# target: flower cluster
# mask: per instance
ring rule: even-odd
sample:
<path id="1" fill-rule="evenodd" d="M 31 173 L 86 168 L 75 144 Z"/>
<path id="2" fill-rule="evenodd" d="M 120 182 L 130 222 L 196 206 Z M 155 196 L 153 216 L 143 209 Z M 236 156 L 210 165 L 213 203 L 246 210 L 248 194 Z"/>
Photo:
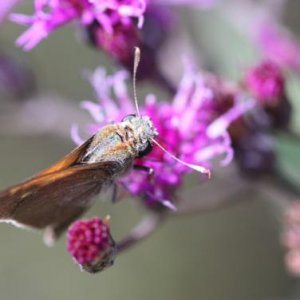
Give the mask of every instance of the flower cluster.
<path id="1" fill-rule="evenodd" d="M 126 23 L 117 21 L 113 23 L 113 31 L 106 31 L 99 23 L 95 23 L 86 28 L 87 35 L 92 46 L 105 52 L 117 62 L 131 72 L 132 71 L 133 55 L 132 49 L 135 47 L 140 47 L 142 52 L 148 58 L 142 61 L 140 67 L 141 74 L 143 74 L 143 78 L 148 78 L 155 77 L 158 68 L 157 63 L 157 56 L 162 46 L 166 41 L 171 32 L 176 28 L 176 18 L 173 10 L 169 6 L 153 5 L 148 5 L 144 15 L 144 22 L 143 27 L 139 30 L 134 22 L 128 22 Z"/>
<path id="2" fill-rule="evenodd" d="M 172 102 L 158 101 L 154 95 L 148 95 L 145 100 L 145 105 L 140 108 L 141 114 L 149 116 L 152 120 L 159 133 L 158 141 L 168 152 L 189 164 L 210 166 L 212 159 L 220 155 L 226 155 L 221 164 L 226 165 L 231 161 L 233 154 L 230 137 L 227 130 L 233 122 L 239 118 L 245 112 L 253 107 L 253 103 L 244 101 L 235 95 L 235 90 L 215 77 L 198 72 L 189 66 L 186 71 Z M 176 161 L 170 155 L 154 145 L 152 152 L 143 159 L 137 159 L 135 164 L 145 166 L 155 171 L 150 177 L 146 172 L 133 171 L 119 182 L 133 195 L 143 197 L 148 205 L 152 206 L 163 205 L 175 210 L 173 202 L 176 190 L 183 183 L 183 176 L 192 171 L 187 166 Z M 88 133 L 93 134 L 104 125 L 112 121 L 120 122 L 125 115 L 134 113 L 135 109 L 132 101 L 128 95 L 125 83 L 127 72 L 121 71 L 112 76 L 107 77 L 104 70 L 99 68 L 90 76 L 90 80 L 95 90 L 99 103 L 87 101 L 82 102 L 82 107 L 90 112 L 97 123 L 88 125 Z M 81 141 L 73 130 L 73 139 L 80 144 Z M 113 100 L 112 92 L 116 96 Z"/>
<path id="3" fill-rule="evenodd" d="M 107 219 L 102 220 L 97 218 L 86 220 L 80 220 L 73 223 L 68 229 L 67 242 L 67 249 L 77 263 L 84 269 L 92 273 L 100 271 L 113 263 L 115 248 L 115 244 L 110 234 L 109 224 Z"/>
<path id="4" fill-rule="evenodd" d="M 143 24 L 146 7 L 151 4 L 156 5 L 165 4 L 158 1 L 134 0 L 119 1 L 113 0 L 104 1 L 94 0 L 34 0 L 34 15 L 30 16 L 19 14 L 13 14 L 11 17 L 12 21 L 27 26 L 31 27 L 21 35 L 17 40 L 17 44 L 26 50 L 30 50 L 33 48 L 55 30 L 74 20 L 79 20 L 84 28 L 94 27 L 99 29 L 94 37 L 105 51 L 111 51 L 115 55 L 119 54 L 124 47 L 130 47 L 132 43 L 127 43 L 124 39 L 129 35 L 133 35 L 133 41 L 137 42 L 137 27 L 141 28 Z M 175 5 L 182 4 L 199 6 L 205 8 L 211 7 L 216 4 L 217 0 L 196 0 L 191 2 L 177 1 L 167 1 L 167 5 Z M 6 5 L 0 3 L 0 14 L 7 14 L 8 10 L 14 6 L 17 0 L 8 0 Z"/>
<path id="5" fill-rule="evenodd" d="M 41 41 L 46 38 L 49 34 L 58 28 L 76 19 L 80 21 L 83 26 L 89 26 L 96 22 L 99 23 L 104 30 L 109 33 L 113 32 L 115 24 L 127 24 L 132 23 L 134 18 L 138 20 L 138 25 L 141 26 L 143 22 L 143 16 L 146 6 L 145 0 L 116 1 L 112 0 L 106 1 L 88 0 L 35 0 L 35 14 L 32 16 L 28 16 L 17 14 L 11 16 L 12 20 L 23 25 L 29 26 L 31 27 L 18 38 L 17 43 L 19 46 L 23 46 L 25 50 L 29 50 L 36 46 Z"/>

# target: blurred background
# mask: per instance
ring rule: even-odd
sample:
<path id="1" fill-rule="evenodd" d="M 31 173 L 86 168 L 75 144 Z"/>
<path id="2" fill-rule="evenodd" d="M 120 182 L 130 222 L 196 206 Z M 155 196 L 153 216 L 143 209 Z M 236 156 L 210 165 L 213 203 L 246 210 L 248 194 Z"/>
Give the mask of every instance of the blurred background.
<path id="1" fill-rule="evenodd" d="M 148 239 L 117 258 L 115 266 L 100 274 L 92 275 L 80 271 L 66 251 L 65 236 L 53 248 L 43 245 L 41 233 L 18 229 L 5 223 L 0 226 L 1 245 L 0 250 L 0 299 L 102 299 L 143 300 L 152 299 L 177 300 L 181 299 L 242 300 L 298 299 L 298 280 L 288 274 L 284 265 L 284 248 L 280 245 L 281 223 L 281 198 L 290 197 L 290 193 L 266 187 L 269 193 L 263 193 L 263 186 L 258 189 L 249 186 L 235 172 L 234 167 L 220 171 L 219 179 L 231 177 L 230 185 L 225 186 L 212 179 L 214 190 L 224 194 L 236 184 L 242 185 L 230 194 L 233 204 L 212 212 L 171 219 Z M 88 114 L 80 109 L 79 102 L 84 99 L 94 99 L 90 85 L 82 78 L 83 70 L 92 69 L 99 65 L 105 65 L 110 72 L 116 69 L 109 57 L 83 44 L 80 30 L 70 26 L 61 29 L 31 51 L 27 53 L 15 47 L 15 39 L 23 31 L 22 27 L 8 21 L 0 28 L 0 53 L 7 55 L 21 65 L 29 82 L 13 96 L 9 91 L 2 95 L 0 101 L 0 188 L 4 188 L 28 177 L 55 162 L 75 146 L 69 135 L 71 125 L 75 123 L 84 124 L 90 120 Z M 237 29 L 229 16 L 232 8 L 238 1 L 225 0 L 225 5 L 213 10 L 177 9 L 196 53 L 201 53 L 200 65 L 216 71 L 229 79 L 237 79 L 244 67 L 257 60 L 258 55 L 247 38 Z M 112 215 L 112 233 L 117 239 L 125 235 L 141 217 L 141 209 L 133 199 L 127 199 L 113 206 L 107 201 L 100 199 L 88 214 L 90 216 Z M 283 172 L 294 179 L 296 186 L 300 179 L 299 145 L 285 137 L 279 137 L 280 157 Z M 283 21 L 296 35 L 300 34 L 300 1 L 288 1 Z M 299 130 L 300 118 L 298 112 L 300 92 L 299 78 L 291 75 L 288 87 L 294 110 L 293 123 L 295 130 Z M 211 193 L 199 186 L 190 201 L 208 201 Z M 143 82 L 139 87 L 139 94 L 154 92 L 158 89 L 155 85 Z M 21 12 L 32 13 L 32 1 L 25 1 L 16 10 Z M 171 54 L 178 55 L 175 49 Z"/>

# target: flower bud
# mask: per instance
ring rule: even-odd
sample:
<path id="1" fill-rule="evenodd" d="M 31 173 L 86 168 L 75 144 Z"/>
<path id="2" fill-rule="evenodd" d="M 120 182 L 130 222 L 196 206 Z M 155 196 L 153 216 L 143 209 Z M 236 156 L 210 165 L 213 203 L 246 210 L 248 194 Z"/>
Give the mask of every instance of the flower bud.
<path id="1" fill-rule="evenodd" d="M 129 64 L 133 58 L 133 48 L 140 45 L 140 39 L 138 31 L 135 24 L 128 19 L 128 23 L 118 23 L 114 24 L 112 32 L 107 31 L 97 23 L 95 23 L 88 27 L 87 30 L 88 37 L 91 43 L 96 47 L 102 50 L 112 57 L 115 61 L 124 65 Z"/>
<path id="2" fill-rule="evenodd" d="M 86 27 L 85 37 L 88 42 L 97 49 L 103 51 L 112 58 L 117 63 L 122 65 L 131 75 L 133 71 L 134 54 L 133 47 L 139 47 L 144 58 L 140 61 L 137 80 L 151 80 L 162 86 L 174 94 L 174 88 L 162 74 L 160 60 L 161 50 L 167 41 L 176 24 L 174 14 L 169 8 L 160 6 L 150 5 L 144 15 L 144 26 L 139 30 L 136 25 L 136 21 L 132 18 L 119 18 L 112 13 L 110 17 L 112 21 L 112 31 L 107 31 L 99 22 L 95 22 Z"/>
<path id="3" fill-rule="evenodd" d="M 265 61 L 249 70 L 244 81 L 246 86 L 246 87 L 256 100 L 263 108 L 266 113 L 267 120 L 263 122 L 268 122 L 270 127 L 283 129 L 288 127 L 291 116 L 292 107 L 285 92 L 285 80 L 283 72 L 277 64 L 272 61 Z"/>
<path id="4" fill-rule="evenodd" d="M 99 272 L 112 265 L 114 261 L 116 247 L 115 243 L 110 234 L 109 219 L 107 216 L 104 220 L 98 218 L 94 218 L 87 220 L 79 220 L 75 222 L 69 227 L 67 237 L 67 248 L 76 263 L 80 265 L 82 269 L 88 272 L 93 273 Z"/>
<path id="5" fill-rule="evenodd" d="M 249 70 L 246 75 L 245 82 L 246 86 L 256 99 L 264 105 L 269 106 L 273 106 L 278 104 L 284 94 L 285 84 L 284 77 L 280 68 L 274 62 L 270 61 L 266 61 Z"/>

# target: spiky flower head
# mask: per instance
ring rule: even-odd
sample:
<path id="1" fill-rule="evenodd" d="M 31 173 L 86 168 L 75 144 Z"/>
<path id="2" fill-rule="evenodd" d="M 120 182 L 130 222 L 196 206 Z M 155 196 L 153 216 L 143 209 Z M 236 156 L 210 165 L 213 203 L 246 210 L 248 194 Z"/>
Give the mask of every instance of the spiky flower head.
<path id="1" fill-rule="evenodd" d="M 189 165 L 210 167 L 212 160 L 218 156 L 223 155 L 222 164 L 226 165 L 231 161 L 233 154 L 230 137 L 227 130 L 232 122 L 238 118 L 252 106 L 241 102 L 232 95 L 232 102 L 224 114 L 224 109 L 227 105 L 220 104 L 229 94 L 222 91 L 221 84 L 214 85 L 206 77 L 204 73 L 198 72 L 189 64 L 175 96 L 170 102 L 164 101 L 158 101 L 154 95 L 147 95 L 144 105 L 140 107 L 141 116 L 149 116 L 158 132 L 157 142 L 169 152 L 168 154 L 155 144 L 151 153 L 140 159 L 136 159 L 135 164 L 149 168 L 155 171 L 150 176 L 145 172 L 133 170 L 118 182 L 132 195 L 143 198 L 148 206 L 155 207 L 165 206 L 171 209 L 175 209 L 174 202 L 179 187 L 183 185 L 183 179 L 185 175 L 193 171 Z M 119 72 L 112 76 L 106 76 L 105 71 L 100 68 L 90 75 L 90 80 L 95 90 L 99 103 L 84 101 L 81 106 L 89 111 L 97 122 L 89 125 L 87 131 L 92 134 L 111 121 L 120 122 L 124 116 L 135 113 L 135 108 L 129 95 L 125 84 L 128 74 L 123 71 Z M 72 130 L 74 141 L 81 142 L 76 130 Z M 175 160 L 170 153 L 188 164 L 183 164 Z M 202 175 L 200 180 L 204 180 L 208 176 Z"/>

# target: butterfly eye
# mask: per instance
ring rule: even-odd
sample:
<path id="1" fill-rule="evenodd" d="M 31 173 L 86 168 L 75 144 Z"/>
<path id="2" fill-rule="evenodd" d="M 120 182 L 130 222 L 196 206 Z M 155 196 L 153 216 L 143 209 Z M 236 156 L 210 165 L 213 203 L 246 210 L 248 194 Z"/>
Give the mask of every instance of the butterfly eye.
<path id="1" fill-rule="evenodd" d="M 147 155 L 152 151 L 153 145 L 149 142 L 147 142 L 147 144 L 146 148 L 142 151 L 139 152 L 137 158 L 141 158 Z"/>
<path id="2" fill-rule="evenodd" d="M 126 121 L 130 121 L 131 119 L 136 117 L 136 114 L 130 114 L 126 116 L 122 119 L 122 122 Z"/>

